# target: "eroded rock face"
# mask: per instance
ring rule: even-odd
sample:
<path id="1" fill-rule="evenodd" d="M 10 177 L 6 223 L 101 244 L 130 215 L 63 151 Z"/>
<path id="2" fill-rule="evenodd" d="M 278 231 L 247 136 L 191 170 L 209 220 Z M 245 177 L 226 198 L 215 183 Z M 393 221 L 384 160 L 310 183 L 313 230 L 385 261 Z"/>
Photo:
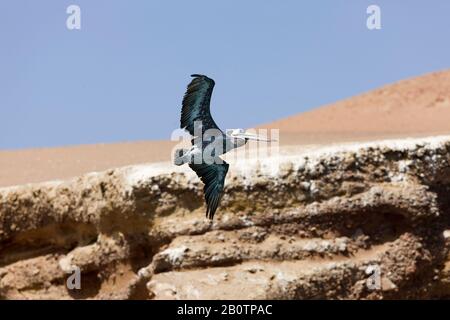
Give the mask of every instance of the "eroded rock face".
<path id="1" fill-rule="evenodd" d="M 272 158 L 231 166 L 221 206 L 213 223 L 206 219 L 201 183 L 189 169 L 155 164 L 122 168 L 91 174 L 72 180 L 0 189 L 0 299 L 70 298 L 127 299 L 243 299 L 388 298 L 448 298 L 450 294 L 450 259 L 448 253 L 450 242 L 450 137 L 436 137 L 323 148 L 302 154 Z M 65 282 L 73 273 L 74 267 L 80 268 L 82 289 L 68 289 Z"/>

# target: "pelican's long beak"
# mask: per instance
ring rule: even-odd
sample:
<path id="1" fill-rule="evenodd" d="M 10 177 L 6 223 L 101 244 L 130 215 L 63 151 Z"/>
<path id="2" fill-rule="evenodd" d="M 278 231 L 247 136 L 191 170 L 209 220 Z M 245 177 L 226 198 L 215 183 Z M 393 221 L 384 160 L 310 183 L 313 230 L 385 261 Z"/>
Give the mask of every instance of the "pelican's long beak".
<path id="1" fill-rule="evenodd" d="M 242 138 L 257 141 L 271 142 L 275 142 L 278 140 L 274 139 L 268 139 L 267 137 L 258 135 L 253 133 L 249 133 L 245 132 L 246 133 L 241 133 L 237 135 L 240 138 Z"/>

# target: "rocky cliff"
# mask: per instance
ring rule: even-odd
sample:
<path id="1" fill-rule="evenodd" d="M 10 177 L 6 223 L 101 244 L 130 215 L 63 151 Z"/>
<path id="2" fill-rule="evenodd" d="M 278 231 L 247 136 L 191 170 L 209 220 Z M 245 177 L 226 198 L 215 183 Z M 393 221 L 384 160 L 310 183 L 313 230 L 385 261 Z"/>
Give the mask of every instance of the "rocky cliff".
<path id="1" fill-rule="evenodd" d="M 127 167 L 87 175 L 68 181 L 58 181 L 0 189 L 0 299 L 88 299 L 187 299 L 270 298 L 278 299 L 357 298 L 449 298 L 450 293 L 450 137 L 421 138 L 326 147 L 277 158 L 253 160 L 230 167 L 221 206 L 213 222 L 205 219 L 202 185 L 190 169 L 158 164 Z M 80 270 L 81 289 L 68 289 L 67 281 Z"/>

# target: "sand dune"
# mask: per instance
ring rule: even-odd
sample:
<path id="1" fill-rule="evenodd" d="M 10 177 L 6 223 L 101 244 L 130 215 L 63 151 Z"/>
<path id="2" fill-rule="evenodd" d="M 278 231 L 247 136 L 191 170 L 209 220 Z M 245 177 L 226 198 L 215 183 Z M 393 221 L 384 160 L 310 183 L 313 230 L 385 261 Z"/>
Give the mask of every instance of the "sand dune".
<path id="1" fill-rule="evenodd" d="M 429 74 L 411 79 L 405 80 L 329 105 L 318 108 L 308 112 L 302 113 L 261 126 L 262 127 L 277 128 L 291 139 L 300 139 L 316 136 L 326 141 L 327 135 L 331 140 L 334 135 L 339 139 L 343 137 L 370 138 L 370 137 L 411 136 L 450 133 L 450 70 Z"/>
<path id="2" fill-rule="evenodd" d="M 260 126 L 266 128 L 280 128 L 280 145 L 328 144 L 333 142 L 354 141 L 364 141 L 389 138 L 425 136 L 450 133 L 450 70 L 434 73 L 388 85 L 379 89 L 326 106 Z M 137 142 L 23 150 L 15 151 L 0 151 L 0 187 L 56 179 L 64 179 L 92 171 L 98 171 L 121 166 L 149 162 L 168 161 L 176 142 L 166 141 Z"/>
<path id="3" fill-rule="evenodd" d="M 170 158 L 170 153 L 176 142 L 168 141 L 144 141 L 140 142 L 109 144 L 85 145 L 67 147 L 51 148 L 31 149 L 12 151 L 0 151 L 0 187 L 28 183 L 38 182 L 56 179 L 64 179 L 84 174 L 88 172 L 105 170 L 111 168 L 132 164 L 166 161 Z"/>

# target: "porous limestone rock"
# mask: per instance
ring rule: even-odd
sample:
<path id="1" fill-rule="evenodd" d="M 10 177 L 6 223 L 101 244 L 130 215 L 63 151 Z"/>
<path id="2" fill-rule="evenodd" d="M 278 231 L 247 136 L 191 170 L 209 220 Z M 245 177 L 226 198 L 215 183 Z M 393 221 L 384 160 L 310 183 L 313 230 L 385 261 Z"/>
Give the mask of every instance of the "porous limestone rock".
<path id="1" fill-rule="evenodd" d="M 450 294 L 450 256 L 450 136 L 321 147 L 301 153 L 231 164 L 224 196 L 214 222 L 206 220 L 201 182 L 189 168 L 155 164 L 126 167 L 90 174 L 70 180 L 26 185 L 0 189 L 0 299 L 195 299 L 199 298 L 214 299 L 305 299 L 328 298 L 340 299 L 427 298 L 448 298 Z M 81 289 L 67 289 L 66 282 L 74 265 L 81 271 Z"/>

